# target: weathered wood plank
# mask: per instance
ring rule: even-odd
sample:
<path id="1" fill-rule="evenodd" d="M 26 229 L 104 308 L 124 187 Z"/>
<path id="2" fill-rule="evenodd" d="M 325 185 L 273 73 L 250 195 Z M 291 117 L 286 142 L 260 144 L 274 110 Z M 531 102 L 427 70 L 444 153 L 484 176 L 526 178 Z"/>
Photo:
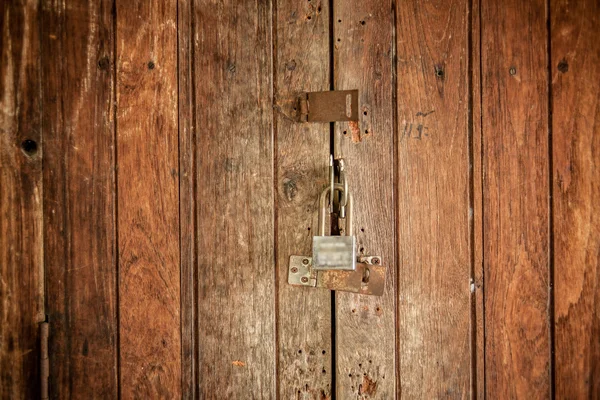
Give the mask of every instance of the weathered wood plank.
<path id="1" fill-rule="evenodd" d="M 333 19 L 334 33 L 334 86 L 336 90 L 359 89 L 359 124 L 337 123 L 335 133 L 335 158 L 345 158 L 350 189 L 354 197 L 354 223 L 358 254 L 381 256 L 387 269 L 385 294 L 380 298 L 341 292 L 336 292 L 336 390 L 338 398 L 368 398 L 389 399 L 396 395 L 396 342 L 397 262 L 395 253 L 394 166 L 393 88 L 392 83 L 393 14 L 392 3 L 387 0 L 371 0 L 351 4 L 344 1 L 334 1 Z"/>
<path id="2" fill-rule="evenodd" d="M 526 2 L 511 0 L 502 2 L 482 1 L 482 85 L 484 197 L 484 245 L 486 357 L 486 392 L 498 398 L 548 398 L 550 389 L 550 359 L 548 309 L 548 217 L 549 213 L 548 108 L 547 37 L 545 4 L 542 0 Z"/>
<path id="3" fill-rule="evenodd" d="M 39 36 L 39 16 L 38 3 L 34 1 L 14 1 L 0 3 L 0 234 L 0 398 L 39 398 L 39 375 L 38 362 L 40 351 L 38 339 L 38 323 L 45 319 L 43 294 L 42 189 L 41 118 Z"/>
<path id="4" fill-rule="evenodd" d="M 117 125 L 119 290 L 121 395 L 125 398 L 181 397 L 181 370 L 179 207 L 178 111 L 177 88 L 177 2 L 119 0 L 116 4 L 117 26 Z"/>
<path id="5" fill-rule="evenodd" d="M 298 93 L 306 91 L 323 91 L 329 89 L 329 4 L 325 2 L 300 2 L 292 0 L 279 0 L 276 9 L 275 84 L 275 108 L 277 215 L 278 311 L 278 344 L 279 398 L 284 399 L 327 399 L 332 397 L 331 291 L 321 289 L 294 287 L 287 284 L 289 255 L 311 255 L 312 236 L 317 234 L 318 197 L 326 185 L 330 150 L 330 125 L 326 123 L 301 124 L 293 120 L 297 117 L 296 100 Z"/>
<path id="6" fill-rule="evenodd" d="M 179 148 L 180 178 L 180 193 L 181 289 L 181 319 L 182 395 L 184 399 L 193 399 L 198 397 L 197 388 L 197 348 L 196 344 L 197 314 L 197 257 L 198 253 L 196 231 L 197 227 L 196 218 L 196 170 L 195 125 L 193 89 L 194 85 L 192 64 L 194 57 L 193 24 L 193 0 L 178 0 L 177 24 L 178 34 L 178 66 Z"/>
<path id="7" fill-rule="evenodd" d="M 480 31 L 481 27 L 480 12 L 481 0 L 473 0 L 470 12 L 470 53 L 469 70 L 471 75 L 470 104 L 471 112 L 468 124 L 471 128 L 470 168 L 472 168 L 471 175 L 471 205 L 472 209 L 469 213 L 470 223 L 471 263 L 471 305 L 472 309 L 471 322 L 471 361 L 472 365 L 471 376 L 471 398 L 485 399 L 485 352 L 484 343 L 485 339 L 484 312 L 483 237 L 483 193 L 482 140 L 481 99 L 481 42 Z"/>
<path id="8" fill-rule="evenodd" d="M 198 122 L 196 139 L 197 159 L 196 183 L 197 191 L 198 250 L 198 335 L 199 357 L 198 382 L 201 398 L 272 398 L 276 397 L 275 306 L 274 204 L 272 108 L 272 75 L 271 2 L 216 2 L 208 0 L 197 0 L 194 4 L 195 31 L 194 35 L 195 117 Z"/>
<path id="9" fill-rule="evenodd" d="M 553 0 L 551 6 L 552 129 L 554 216 L 554 264 L 555 314 L 556 398 L 600 398 L 600 242 L 600 172 L 600 43 L 598 39 L 598 27 L 600 23 L 600 3 L 591 0 L 572 2 Z"/>
<path id="10" fill-rule="evenodd" d="M 114 148 L 114 54 L 112 1 L 61 3 L 42 1 L 42 42 L 43 77 L 44 171 L 44 252 L 47 286 L 47 310 L 50 327 L 50 394 L 52 398 L 87 397 L 91 393 L 100 397 L 117 397 L 116 246 Z"/>
<path id="11" fill-rule="evenodd" d="M 398 176 L 397 185 L 398 205 L 399 301 L 398 305 L 401 385 L 402 396 L 410 398 L 466 398 L 470 391 L 471 367 L 470 296 L 471 262 L 469 232 L 469 150 L 468 102 L 471 89 L 469 85 L 468 45 L 469 1 L 461 0 L 441 3 L 435 6 L 416 1 L 397 3 L 398 130 L 397 135 L 398 157 Z"/>

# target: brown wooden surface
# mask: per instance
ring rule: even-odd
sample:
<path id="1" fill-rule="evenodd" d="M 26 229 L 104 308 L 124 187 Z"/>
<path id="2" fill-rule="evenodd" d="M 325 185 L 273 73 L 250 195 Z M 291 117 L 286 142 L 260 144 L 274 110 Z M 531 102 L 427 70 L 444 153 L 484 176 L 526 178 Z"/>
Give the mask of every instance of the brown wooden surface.
<path id="1" fill-rule="evenodd" d="M 598 31 L 600 24 L 600 3 L 590 0 L 575 2 L 553 0 L 551 4 L 551 29 L 552 125 L 554 224 L 554 260 L 555 316 L 556 398 L 580 398 L 595 399 L 600 397 L 600 206 L 598 202 L 600 195 L 599 171 L 600 161 L 600 45 Z"/>
<path id="2" fill-rule="evenodd" d="M 296 98 L 301 92 L 329 90 L 329 7 L 328 3 L 287 0 L 281 0 L 276 3 L 274 71 L 275 86 L 274 95 L 276 154 L 276 248 L 278 279 L 278 364 L 279 398 L 284 399 L 330 399 L 334 391 L 332 387 L 331 292 L 325 290 L 290 286 L 287 282 L 290 255 L 312 255 L 312 236 L 318 234 L 317 216 L 319 195 L 327 184 L 330 147 L 330 123 L 295 123 L 298 114 Z"/>
<path id="3" fill-rule="evenodd" d="M 181 248 L 180 259 L 181 281 L 181 346 L 182 368 L 182 398 L 187 399 L 197 398 L 197 348 L 196 336 L 197 322 L 197 293 L 198 277 L 197 262 L 198 250 L 197 246 L 196 197 L 196 162 L 195 131 L 196 121 L 194 114 L 194 97 L 193 62 L 194 58 L 193 33 L 194 25 L 192 5 L 194 0 L 178 0 L 177 24 L 178 34 L 178 70 L 179 144 L 180 184 L 180 234 Z"/>
<path id="4" fill-rule="evenodd" d="M 92 393 L 99 397 L 115 397 L 117 393 L 117 363 L 115 182 L 114 159 L 114 51 L 112 2 L 106 1 L 66 5 L 45 1 L 41 4 L 44 30 L 41 47 L 43 64 L 44 222 L 44 254 L 47 284 L 47 310 L 50 332 L 50 395 L 54 398 L 85 397 Z"/>
<path id="5" fill-rule="evenodd" d="M 36 1 L 14 1 L 0 3 L 0 207 L 0 398 L 35 398 L 39 396 L 39 387 L 33 383 L 39 382 L 38 362 L 40 350 L 38 339 L 38 323 L 44 320 L 43 288 L 42 211 L 41 102 L 39 94 L 41 88 L 38 26 L 40 19 Z M 24 140 L 34 140 L 37 145 L 37 151 L 24 152 L 21 147 Z"/>
<path id="6" fill-rule="evenodd" d="M 550 390 L 550 354 L 548 312 L 549 263 L 548 254 L 549 207 L 548 112 L 547 36 L 544 1 L 482 1 L 482 73 L 484 232 L 486 390 L 488 394 L 498 398 L 548 398 Z"/>
<path id="7" fill-rule="evenodd" d="M 120 360 L 120 393 L 123 398 L 175 398 L 181 396 L 180 266 L 179 227 L 179 186 L 177 72 L 177 6 L 176 2 L 122 0 L 116 3 L 117 25 L 117 163 L 119 278 Z"/>
<path id="8" fill-rule="evenodd" d="M 354 225 L 358 254 L 382 256 L 383 264 L 387 268 L 385 293 L 381 298 L 341 292 L 336 292 L 336 386 L 337 398 L 367 398 L 388 399 L 394 396 L 396 389 L 396 334 L 396 262 L 394 241 L 395 235 L 393 191 L 394 167 L 393 90 L 392 82 L 393 14 L 391 1 L 377 0 L 354 3 L 339 1 L 333 2 L 334 86 L 336 90 L 359 89 L 359 124 L 337 123 L 335 133 L 335 158 L 343 157 L 346 162 L 350 190 L 354 198 Z"/>
<path id="9" fill-rule="evenodd" d="M 196 171 L 198 238 L 198 334 L 199 356 L 198 384 L 201 398 L 276 398 L 275 307 L 274 204 L 273 182 L 272 77 L 271 6 L 269 2 L 232 2 L 217 4 L 207 0 L 199 0 L 194 3 L 195 32 L 197 39 L 194 56 L 195 101 L 197 165 Z"/>
<path id="10" fill-rule="evenodd" d="M 435 8 L 417 1 L 397 3 L 398 125 L 397 129 L 398 175 L 396 185 L 398 208 L 399 298 L 398 307 L 400 374 L 402 396 L 409 398 L 466 398 L 470 390 L 471 334 L 470 294 L 469 195 L 469 145 L 468 102 L 470 89 L 468 85 L 468 30 L 469 6 L 467 1 L 446 2 Z"/>
<path id="11" fill-rule="evenodd" d="M 599 238 L 598 129 L 600 88 L 599 9 L 598 2 L 457 0 L 442 2 L 372 0 L 355 3 L 318 1 L 216 2 L 210 0 L 61 2 L 16 0 L 0 6 L 0 398 L 35 398 L 39 396 L 40 321 L 49 320 L 50 398 L 340 398 L 596 398 L 600 396 Z M 331 132 L 329 123 L 297 123 L 296 97 L 301 92 L 331 89 L 360 89 L 360 122 L 335 124 L 334 154 L 345 157 L 355 202 L 355 231 L 359 252 L 382 256 L 389 275 L 384 297 L 369 297 L 287 285 L 289 255 L 311 254 L 311 238 L 316 232 L 318 194 L 326 184 Z M 37 142 L 35 152 L 22 147 L 26 138 Z"/>
<path id="12" fill-rule="evenodd" d="M 470 236 L 469 240 L 470 246 L 471 267 L 470 276 L 471 305 L 471 384 L 472 398 L 485 399 L 485 352 L 484 309 L 483 230 L 483 198 L 482 141 L 481 98 L 481 38 L 480 34 L 481 22 L 479 17 L 480 13 L 481 0 L 472 0 L 470 14 L 469 53 L 469 68 L 471 92 L 469 103 L 470 113 L 468 118 L 470 142 L 470 156 L 469 165 L 472 169 L 470 178 L 470 205 L 472 209 L 469 213 Z"/>

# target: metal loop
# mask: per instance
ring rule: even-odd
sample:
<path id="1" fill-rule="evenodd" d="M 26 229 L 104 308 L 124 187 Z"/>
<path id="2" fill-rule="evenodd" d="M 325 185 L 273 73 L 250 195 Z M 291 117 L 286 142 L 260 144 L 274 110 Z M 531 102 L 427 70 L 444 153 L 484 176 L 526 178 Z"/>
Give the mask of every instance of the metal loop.
<path id="1" fill-rule="evenodd" d="M 327 187 L 321 192 L 319 203 L 319 223 L 318 236 L 325 236 L 325 232 L 326 220 L 325 215 L 327 214 L 328 202 L 328 195 L 337 191 L 342 192 L 347 199 L 347 217 L 345 218 L 345 226 L 344 235 L 352 236 L 353 232 L 352 209 L 353 211 L 353 199 L 351 194 L 344 191 L 344 185 L 336 182 L 333 187 L 333 192 L 331 192 L 331 188 Z M 329 204 L 332 203 L 330 195 L 329 197 Z"/>
<path id="2" fill-rule="evenodd" d="M 343 195 L 340 201 L 340 218 L 345 218 L 346 214 L 346 207 L 348 203 L 348 196 L 349 192 L 348 185 L 348 180 L 346 179 L 345 162 L 343 158 L 338 159 L 338 164 L 340 179 L 339 177 L 340 182 L 343 186 Z"/>

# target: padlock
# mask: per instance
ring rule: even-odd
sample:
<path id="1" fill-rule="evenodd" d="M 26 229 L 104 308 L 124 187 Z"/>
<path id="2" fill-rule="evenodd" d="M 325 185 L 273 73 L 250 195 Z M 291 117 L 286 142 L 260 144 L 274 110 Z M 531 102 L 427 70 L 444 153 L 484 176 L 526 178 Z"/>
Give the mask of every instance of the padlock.
<path id="1" fill-rule="evenodd" d="M 329 187 L 325 188 L 320 196 L 319 221 L 319 227 L 318 236 L 313 236 L 313 249 L 312 266 L 314 270 L 356 270 L 356 240 L 353 234 L 353 223 L 352 219 L 353 209 L 353 202 L 351 193 L 348 193 L 347 185 L 337 183 Z M 330 209 L 329 204 L 333 202 L 333 196 L 334 192 L 341 192 L 344 199 L 345 197 L 345 218 L 340 218 L 344 223 L 344 227 L 339 230 L 344 235 L 338 236 L 326 236 L 326 216 L 330 216 Z"/>

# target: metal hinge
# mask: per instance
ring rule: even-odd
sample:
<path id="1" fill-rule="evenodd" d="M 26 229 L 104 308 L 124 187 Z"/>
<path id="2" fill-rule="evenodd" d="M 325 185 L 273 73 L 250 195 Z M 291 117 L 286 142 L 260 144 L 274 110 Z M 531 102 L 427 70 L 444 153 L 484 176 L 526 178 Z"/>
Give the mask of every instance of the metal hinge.
<path id="1" fill-rule="evenodd" d="M 40 325 L 40 345 L 41 349 L 40 354 L 40 396 L 42 400 L 46 400 L 49 399 L 48 387 L 49 371 L 49 355 L 48 348 L 49 326 L 49 322 L 42 322 Z"/>
<path id="2" fill-rule="evenodd" d="M 298 108 L 300 112 L 300 122 L 325 122 L 348 121 L 358 121 L 358 90 L 342 90 L 340 91 L 331 91 L 311 92 L 303 93 L 298 100 L 299 104 Z"/>

